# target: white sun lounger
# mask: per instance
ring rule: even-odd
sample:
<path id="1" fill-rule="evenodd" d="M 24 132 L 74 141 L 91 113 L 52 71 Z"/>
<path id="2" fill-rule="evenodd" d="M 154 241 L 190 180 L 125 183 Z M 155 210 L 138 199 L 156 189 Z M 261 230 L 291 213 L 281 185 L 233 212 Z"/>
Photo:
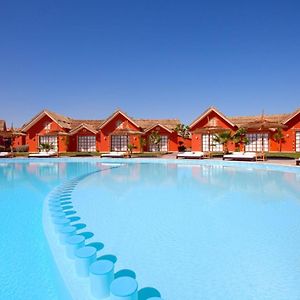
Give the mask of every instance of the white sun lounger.
<path id="1" fill-rule="evenodd" d="M 234 160 L 250 160 L 254 161 L 257 160 L 257 156 L 255 152 L 234 152 L 231 154 L 227 154 L 223 156 L 223 160 L 227 159 Z"/>
<path id="2" fill-rule="evenodd" d="M 57 152 L 55 151 L 51 151 L 51 150 L 47 152 L 45 152 L 31 153 L 27 156 L 29 157 L 40 158 L 45 158 L 50 157 L 57 156 Z"/>
<path id="3" fill-rule="evenodd" d="M 126 156 L 125 155 L 128 153 L 124 152 L 113 151 L 113 152 L 106 153 L 101 155 L 101 157 L 117 158 L 121 158 Z"/>
<path id="4" fill-rule="evenodd" d="M 0 152 L 0 156 L 1 158 L 5 158 L 10 156 L 10 153 L 8 152 Z"/>
<path id="5" fill-rule="evenodd" d="M 179 158 L 190 159 L 188 158 L 194 159 L 192 158 L 196 159 L 199 159 L 204 157 L 204 153 L 199 151 L 191 152 L 193 151 L 185 151 L 187 152 L 182 152 L 177 154 L 176 158 L 178 159 Z"/>

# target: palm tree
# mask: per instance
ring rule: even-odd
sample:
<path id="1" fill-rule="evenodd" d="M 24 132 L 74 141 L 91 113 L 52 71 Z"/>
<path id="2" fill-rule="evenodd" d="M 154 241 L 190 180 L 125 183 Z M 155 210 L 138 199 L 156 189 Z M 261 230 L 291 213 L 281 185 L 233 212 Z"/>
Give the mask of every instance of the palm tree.
<path id="1" fill-rule="evenodd" d="M 144 148 L 146 145 L 146 139 L 142 137 L 140 137 L 140 152 L 144 152 Z"/>
<path id="2" fill-rule="evenodd" d="M 174 130 L 175 131 L 181 136 L 185 139 L 190 137 L 190 131 L 189 131 L 190 129 L 188 125 L 181 124 L 177 124 Z"/>
<path id="3" fill-rule="evenodd" d="M 282 133 L 282 129 L 278 127 L 275 134 L 273 136 L 274 140 L 279 144 L 279 150 L 281 153 L 282 143 L 284 140 L 284 134 Z"/>
<path id="4" fill-rule="evenodd" d="M 240 150 L 240 145 L 245 145 L 249 143 L 249 141 L 247 137 L 246 136 L 246 132 L 247 132 L 245 128 L 241 127 L 236 132 L 232 137 L 233 142 L 236 144 L 238 149 Z"/>
<path id="5" fill-rule="evenodd" d="M 218 133 L 213 136 L 213 142 L 218 143 L 223 145 L 223 150 L 224 154 L 227 153 L 228 153 L 228 145 L 227 145 L 229 141 L 231 141 L 232 138 L 231 133 L 230 131 L 224 131 L 219 133 Z"/>
<path id="6" fill-rule="evenodd" d="M 160 144 L 159 146 L 161 139 L 161 137 L 157 131 L 153 131 L 149 136 L 149 140 L 150 144 L 154 145 L 158 152 L 160 151 L 160 146 L 159 148 Z"/>

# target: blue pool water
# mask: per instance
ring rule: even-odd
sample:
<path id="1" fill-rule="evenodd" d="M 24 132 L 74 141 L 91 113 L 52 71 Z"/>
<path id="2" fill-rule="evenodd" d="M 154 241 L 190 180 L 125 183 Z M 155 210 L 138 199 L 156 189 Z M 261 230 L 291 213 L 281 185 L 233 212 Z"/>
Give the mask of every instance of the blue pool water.
<path id="1" fill-rule="evenodd" d="M 46 240 L 42 225 L 42 209 L 44 199 L 48 192 L 62 181 L 71 178 L 77 174 L 83 174 L 95 169 L 95 164 L 85 163 L 47 162 L 43 161 L 39 162 L 31 162 L 25 161 L 16 162 L 16 160 L 0 160 L 0 220 L 1 224 L 0 231 L 0 299 L 7 300 L 30 300 L 34 299 L 55 300 L 70 299 L 69 295 L 55 265 Z"/>
<path id="2" fill-rule="evenodd" d="M 300 298 L 300 172 L 283 169 L 277 170 L 253 169 L 251 164 L 244 165 L 215 163 L 208 165 L 208 161 L 187 164 L 183 162 L 129 163 L 117 165 L 103 164 L 97 160 L 43 160 L 42 164 L 35 162 L 1 160 L 0 169 L 0 219 L 2 223 L 0 237 L 0 299 L 66 299 L 70 298 L 53 260 L 42 227 L 42 209 L 44 199 L 49 191 L 63 181 L 85 174 L 92 174 L 80 181 L 72 195 L 73 205 L 81 219 L 94 234 L 93 240 L 104 243 L 104 247 L 98 255 L 116 255 L 116 271 L 127 269 L 135 271 L 140 290 L 157 289 L 165 300 L 215 299 L 246 300 L 250 299 L 295 300 Z"/>
<path id="3" fill-rule="evenodd" d="M 211 165 L 153 164 L 130 164 L 91 175 L 79 184 L 73 196 L 78 213 L 94 232 L 96 238 L 105 245 L 103 253 L 112 253 L 118 257 L 118 268 L 135 270 L 141 288 L 150 286 L 157 289 L 165 299 L 179 300 L 186 299 L 229 299 L 252 299 L 293 300 L 300 299 L 300 174 Z"/>

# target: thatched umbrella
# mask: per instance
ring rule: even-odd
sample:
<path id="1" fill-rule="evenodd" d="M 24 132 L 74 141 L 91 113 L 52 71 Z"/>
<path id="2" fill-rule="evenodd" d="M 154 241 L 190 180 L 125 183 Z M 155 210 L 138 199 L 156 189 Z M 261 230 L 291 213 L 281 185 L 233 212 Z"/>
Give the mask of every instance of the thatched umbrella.
<path id="1" fill-rule="evenodd" d="M 127 128 L 123 128 L 121 129 L 116 129 L 109 135 L 128 135 L 126 136 L 133 135 L 138 135 L 144 133 L 140 131 Z"/>
<path id="2" fill-rule="evenodd" d="M 248 130 L 255 130 L 260 132 L 265 131 L 274 131 L 277 129 L 282 129 L 287 128 L 287 126 L 282 124 L 283 123 L 273 121 L 266 119 L 262 116 L 260 116 L 262 117 L 254 121 L 249 122 L 243 125 L 244 128 Z M 264 140 L 262 136 L 261 141 L 262 145 L 261 143 L 262 151 L 261 149 L 263 159 L 264 161 Z"/>
<path id="3" fill-rule="evenodd" d="M 255 121 L 249 122 L 242 126 L 246 129 L 250 129 L 262 131 L 266 131 L 274 129 L 282 128 L 287 128 L 287 126 L 277 122 L 272 121 L 262 118 Z"/>

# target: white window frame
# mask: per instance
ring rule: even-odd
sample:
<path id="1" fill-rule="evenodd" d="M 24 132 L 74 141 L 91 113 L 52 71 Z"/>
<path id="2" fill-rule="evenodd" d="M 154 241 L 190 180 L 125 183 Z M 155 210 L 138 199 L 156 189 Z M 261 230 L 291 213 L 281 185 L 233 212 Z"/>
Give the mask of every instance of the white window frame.
<path id="1" fill-rule="evenodd" d="M 126 151 L 128 150 L 128 146 L 129 138 L 127 135 L 112 135 L 111 138 L 111 151 Z"/>
<path id="2" fill-rule="evenodd" d="M 219 143 L 213 141 L 215 134 L 202 134 L 202 151 L 205 152 L 222 152 L 223 150 L 223 145 Z"/>
<path id="3" fill-rule="evenodd" d="M 80 152 L 96 152 L 96 136 L 92 135 L 79 135 L 77 138 L 77 151 Z"/>
<path id="4" fill-rule="evenodd" d="M 268 152 L 269 150 L 269 134 L 267 133 L 247 133 L 246 136 L 249 142 L 249 144 L 245 145 L 245 151 L 258 152 L 265 151 L 263 152 Z"/>
<path id="5" fill-rule="evenodd" d="M 44 135 L 44 136 L 42 135 L 40 136 L 39 137 L 39 147 L 41 143 L 42 144 L 43 144 L 47 143 L 51 145 L 52 145 L 53 148 L 51 150 L 57 151 L 58 150 L 57 137 L 57 136 Z M 40 149 L 41 152 L 46 152 L 46 150 L 44 149 Z"/>

